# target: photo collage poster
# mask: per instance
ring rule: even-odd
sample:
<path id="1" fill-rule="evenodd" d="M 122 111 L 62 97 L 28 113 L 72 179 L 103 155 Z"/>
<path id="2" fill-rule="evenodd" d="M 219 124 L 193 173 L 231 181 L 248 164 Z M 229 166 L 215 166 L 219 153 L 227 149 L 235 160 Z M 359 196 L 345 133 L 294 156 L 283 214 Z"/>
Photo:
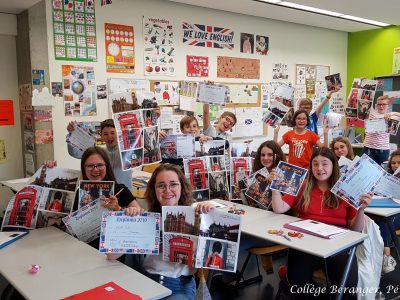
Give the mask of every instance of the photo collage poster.
<path id="1" fill-rule="evenodd" d="M 196 202 L 217 198 L 225 200 L 229 200 L 229 188 L 227 178 L 227 173 L 229 169 L 225 156 L 226 142 L 225 140 L 213 140 L 203 143 L 195 142 L 196 157 L 192 158 L 184 159 L 184 168 L 185 174 L 193 188 L 193 198 Z"/>
<path id="2" fill-rule="evenodd" d="M 78 209 L 86 205 L 95 200 L 101 200 L 104 202 L 104 198 L 109 198 L 110 196 L 115 194 L 114 189 L 114 181 L 101 181 L 79 180 L 79 196 Z"/>
<path id="3" fill-rule="evenodd" d="M 230 168 L 230 182 L 231 200 L 242 200 L 242 193 L 247 189 L 248 185 L 248 180 L 252 174 L 252 170 L 253 158 L 249 157 L 231 157 Z"/>
<path id="4" fill-rule="evenodd" d="M 290 195 L 297 196 L 298 193 L 307 175 L 308 170 L 288 163 L 280 160 L 276 168 L 276 178 L 272 180 L 270 188 Z"/>
<path id="5" fill-rule="evenodd" d="M 161 154 L 159 142 L 159 132 L 154 110 L 152 109 L 140 109 L 131 111 L 119 113 L 113 115 L 115 125 L 118 138 L 118 142 L 121 158 L 122 169 L 127 170 L 139 167 L 146 164 L 156 163 L 161 161 Z"/>
<path id="6" fill-rule="evenodd" d="M 96 97 L 97 89 L 96 91 L 94 68 L 92 67 L 67 65 L 62 65 L 63 90 L 64 108 L 64 112 L 65 116 L 97 116 Z"/>
<path id="7" fill-rule="evenodd" d="M 124 112 L 144 108 L 153 108 L 157 105 L 155 99 L 154 93 L 150 91 L 150 80 L 140 79 L 116 78 L 110 78 L 107 80 L 108 84 L 108 97 L 110 116 L 114 113 Z"/>
<path id="8" fill-rule="evenodd" d="M 77 0 L 70 0 L 66 1 L 60 0 L 52 0 L 52 5 L 54 41 L 55 60 L 68 60 L 94 62 L 97 62 L 97 44 L 96 31 L 95 8 L 95 1 Z"/>
<path id="9" fill-rule="evenodd" d="M 161 155 L 163 159 L 168 159 L 187 158 L 195 156 L 195 140 L 194 135 L 190 134 L 185 135 L 179 134 L 175 135 L 173 134 L 169 134 L 160 141 L 160 145 Z"/>
<path id="10" fill-rule="evenodd" d="M 375 80 L 356 78 L 353 81 L 346 109 L 346 117 L 351 119 L 355 119 L 364 120 L 368 119 L 372 107 L 375 94 L 377 87 L 378 82 L 379 81 Z"/>
<path id="11" fill-rule="evenodd" d="M 245 192 L 245 198 L 247 205 L 264 209 L 270 210 L 271 206 L 271 193 L 270 186 L 268 182 L 268 177 L 269 173 L 266 168 L 262 168 L 256 172 L 250 177 L 248 186 Z"/>
<path id="12" fill-rule="evenodd" d="M 14 228 L 29 229 L 40 228 L 54 225 L 59 228 L 65 230 L 65 227 L 61 220 L 70 213 L 73 207 L 74 197 L 74 192 L 80 175 L 80 171 L 61 168 L 48 168 L 42 165 L 29 180 L 29 185 L 24 188 L 12 197 L 8 204 L 3 221 L 2 228 Z"/>
<path id="13" fill-rule="evenodd" d="M 177 81 L 161 82 L 155 82 L 154 87 L 154 94 L 157 102 L 159 106 L 168 105 L 172 105 L 176 106 L 179 105 L 180 96 L 179 91 L 179 84 L 181 84 Z"/>
<path id="14" fill-rule="evenodd" d="M 157 75 L 172 76 L 176 76 L 175 59 L 176 51 L 174 45 L 174 31 L 172 21 L 166 18 L 148 17 L 143 16 L 143 29 L 144 59 L 144 72 L 145 76 Z"/>
<path id="15" fill-rule="evenodd" d="M 241 230 L 241 216 L 217 210 L 213 210 L 206 214 L 196 214 L 193 207 L 172 206 L 162 207 L 163 249 L 163 259 L 170 262 L 181 263 L 193 267 L 215 269 L 231 272 L 236 272 Z"/>

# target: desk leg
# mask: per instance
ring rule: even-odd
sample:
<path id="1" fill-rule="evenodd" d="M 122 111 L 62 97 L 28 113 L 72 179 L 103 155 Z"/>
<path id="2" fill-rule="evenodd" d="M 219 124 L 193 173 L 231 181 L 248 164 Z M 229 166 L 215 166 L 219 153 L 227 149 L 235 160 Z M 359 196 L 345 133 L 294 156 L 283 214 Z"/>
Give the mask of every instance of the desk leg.
<path id="1" fill-rule="evenodd" d="M 393 241 L 395 245 L 395 247 L 396 253 L 398 258 L 400 258 L 399 252 L 400 250 L 400 243 L 399 239 L 396 234 L 396 231 L 393 225 L 394 215 L 393 217 L 387 218 L 386 217 L 386 222 L 389 228 L 390 233 Z"/>
<path id="2" fill-rule="evenodd" d="M 343 290 L 348 278 L 349 271 L 355 255 L 356 248 L 357 244 L 350 249 L 350 252 L 347 259 L 347 260 L 340 283 L 338 288 L 339 290 Z M 340 300 L 343 298 L 343 293 L 337 293 L 335 299 Z"/>

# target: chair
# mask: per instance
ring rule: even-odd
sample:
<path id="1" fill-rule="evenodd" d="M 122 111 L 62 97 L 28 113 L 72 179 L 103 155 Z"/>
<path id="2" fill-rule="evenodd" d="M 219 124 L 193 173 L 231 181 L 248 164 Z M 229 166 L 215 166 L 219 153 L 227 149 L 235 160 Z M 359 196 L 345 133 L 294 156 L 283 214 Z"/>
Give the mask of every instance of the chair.
<path id="1" fill-rule="evenodd" d="M 272 259 L 272 255 L 283 251 L 287 251 L 288 247 L 281 245 L 275 245 L 271 246 L 252 248 L 248 249 L 248 254 L 246 258 L 242 268 L 239 273 L 235 284 L 235 288 L 239 288 L 244 287 L 259 281 L 262 281 L 263 278 L 260 271 L 258 256 L 261 256 L 262 265 L 267 274 L 270 274 L 274 272 L 273 267 Z M 245 280 L 243 276 L 247 266 L 250 259 L 253 255 L 255 256 L 257 265 L 258 275 L 254 277 L 246 279 Z"/>

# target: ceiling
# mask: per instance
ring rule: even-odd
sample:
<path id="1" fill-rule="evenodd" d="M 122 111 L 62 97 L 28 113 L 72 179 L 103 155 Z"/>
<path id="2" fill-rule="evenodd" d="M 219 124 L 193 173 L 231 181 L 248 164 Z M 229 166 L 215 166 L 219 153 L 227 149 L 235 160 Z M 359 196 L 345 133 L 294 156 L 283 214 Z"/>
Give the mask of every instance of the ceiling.
<path id="1" fill-rule="evenodd" d="M 212 0 L 168 0 L 170 1 L 233 12 L 249 15 L 313 26 L 343 31 L 352 32 L 380 28 L 378 27 L 356 22 L 302 11 L 250 0 L 224 0 L 220 1 Z M 326 1 L 316 0 L 288 0 L 288 1 L 303 5 L 314 7 L 372 20 L 378 21 L 394 25 L 400 25 L 400 0 L 386 0 L 382 1 L 370 0 L 342 0 Z"/>
<path id="2" fill-rule="evenodd" d="M 360 23 L 297 10 L 264 3 L 257 2 L 252 0 L 169 0 L 169 1 L 233 12 L 249 15 L 313 26 L 337 30 L 351 32 L 379 28 L 374 26 Z M 370 0 L 337 0 L 333 1 L 309 0 L 292 0 L 291 2 L 337 12 L 391 24 L 396 25 L 400 25 L 400 0 L 386 0 L 382 1 Z M 41 0 L 0 0 L 0 12 L 14 14 L 18 14 Z"/>

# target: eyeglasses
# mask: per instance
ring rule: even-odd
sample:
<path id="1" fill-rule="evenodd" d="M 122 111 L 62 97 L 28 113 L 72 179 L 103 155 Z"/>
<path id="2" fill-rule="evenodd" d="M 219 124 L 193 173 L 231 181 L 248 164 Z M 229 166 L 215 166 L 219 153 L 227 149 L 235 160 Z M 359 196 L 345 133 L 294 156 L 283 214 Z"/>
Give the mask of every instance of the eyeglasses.
<path id="1" fill-rule="evenodd" d="M 168 188 L 167 187 L 172 191 L 176 191 L 180 185 L 180 184 L 176 182 L 173 182 L 168 185 L 164 183 L 157 184 L 156 183 L 155 188 L 159 190 L 164 191 Z"/>
<path id="2" fill-rule="evenodd" d="M 95 169 L 96 167 L 99 170 L 103 170 L 106 166 L 106 164 L 102 163 L 98 163 L 100 164 L 88 164 L 84 166 L 85 168 L 86 169 L 91 171 Z"/>
<path id="3" fill-rule="evenodd" d="M 225 122 L 229 124 L 228 125 L 233 127 L 235 123 L 233 123 L 235 122 L 228 117 L 225 117 Z"/>
<path id="4" fill-rule="evenodd" d="M 300 106 L 299 109 L 306 110 L 312 109 L 312 107 L 310 106 Z"/>
<path id="5" fill-rule="evenodd" d="M 380 106 L 388 106 L 388 104 L 384 103 L 378 103 L 375 105 Z"/>

